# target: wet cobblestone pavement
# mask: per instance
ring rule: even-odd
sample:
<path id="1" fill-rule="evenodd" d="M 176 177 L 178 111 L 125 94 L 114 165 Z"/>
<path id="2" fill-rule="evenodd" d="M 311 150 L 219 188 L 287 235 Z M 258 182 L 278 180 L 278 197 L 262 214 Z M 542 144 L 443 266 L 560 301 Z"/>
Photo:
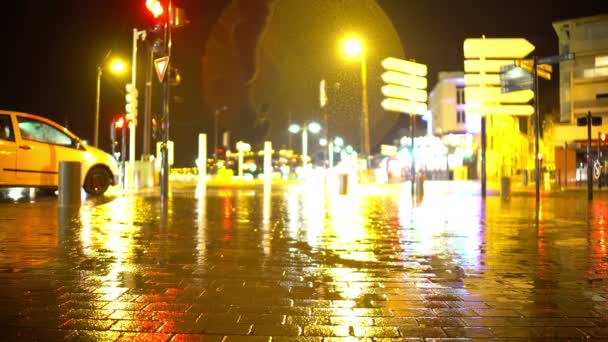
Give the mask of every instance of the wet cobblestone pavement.
<path id="1" fill-rule="evenodd" d="M 484 200 L 459 185 L 429 183 L 424 200 L 412 204 L 409 188 L 402 185 L 361 187 L 347 196 L 328 194 L 313 186 L 190 189 L 176 187 L 164 206 L 154 194 L 119 196 L 104 203 L 85 202 L 79 209 L 58 209 L 54 198 L 32 202 L 0 203 L 0 339 L 11 341 L 35 340 L 114 341 L 330 341 L 353 340 L 381 341 L 544 340 L 608 340 L 608 197 L 599 195 L 588 205 L 584 194 L 543 197 L 537 212 L 533 196 L 512 197 L 507 203 L 495 195 Z"/>

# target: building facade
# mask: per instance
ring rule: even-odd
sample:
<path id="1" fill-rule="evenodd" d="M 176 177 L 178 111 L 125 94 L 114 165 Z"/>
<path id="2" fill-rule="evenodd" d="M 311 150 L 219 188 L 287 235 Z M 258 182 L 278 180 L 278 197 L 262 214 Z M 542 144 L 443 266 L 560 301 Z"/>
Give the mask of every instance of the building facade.
<path id="1" fill-rule="evenodd" d="M 474 114 L 466 113 L 464 92 L 465 84 L 463 72 L 439 72 L 438 81 L 429 96 L 429 109 L 432 114 L 432 134 L 439 137 L 448 150 L 448 164 L 456 179 L 464 172 L 467 179 L 479 179 L 481 167 L 481 116 Z M 532 131 L 529 118 L 506 115 L 496 115 L 486 117 L 486 174 L 489 180 L 498 180 L 503 176 L 512 176 L 521 175 L 522 179 L 534 170 L 534 151 Z"/>
<path id="2" fill-rule="evenodd" d="M 560 121 L 553 126 L 551 135 L 555 149 L 556 169 L 559 175 L 558 182 L 572 182 L 586 179 L 586 168 L 587 128 L 577 126 L 577 119 L 591 114 L 596 117 L 602 117 L 603 125 L 592 127 L 591 139 L 593 152 L 591 156 L 593 162 L 599 161 L 604 167 L 604 174 L 606 163 L 606 148 L 598 149 L 598 135 L 602 132 L 608 132 L 608 15 L 603 14 L 595 16 L 564 20 L 552 23 L 558 39 L 559 49 L 559 55 L 573 54 L 573 59 L 561 61 L 559 65 L 560 75 Z"/>

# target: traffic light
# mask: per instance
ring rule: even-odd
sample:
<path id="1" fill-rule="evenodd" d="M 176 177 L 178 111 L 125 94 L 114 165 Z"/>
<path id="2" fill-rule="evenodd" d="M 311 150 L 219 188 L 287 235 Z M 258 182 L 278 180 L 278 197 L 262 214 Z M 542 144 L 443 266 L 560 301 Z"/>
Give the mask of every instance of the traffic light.
<path id="1" fill-rule="evenodd" d="M 137 116 L 138 96 L 138 92 L 136 88 L 129 82 L 126 86 L 126 95 L 125 97 L 126 101 L 126 105 L 125 107 L 127 115 L 127 120 L 134 120 Z"/>
<path id="2" fill-rule="evenodd" d="M 155 19 L 158 19 L 162 17 L 165 13 L 165 7 L 162 1 L 158 0 L 146 0 L 145 5 L 146 3 L 146 7 L 151 14 Z"/>
<path id="3" fill-rule="evenodd" d="M 120 117 L 120 118 L 116 120 L 114 124 L 115 124 L 115 128 L 118 129 L 124 128 L 123 127 L 125 123 L 125 121 L 123 117 Z"/>
<path id="4" fill-rule="evenodd" d="M 157 122 L 156 118 L 152 118 L 151 122 L 152 136 L 153 139 L 156 139 L 158 130 Z"/>

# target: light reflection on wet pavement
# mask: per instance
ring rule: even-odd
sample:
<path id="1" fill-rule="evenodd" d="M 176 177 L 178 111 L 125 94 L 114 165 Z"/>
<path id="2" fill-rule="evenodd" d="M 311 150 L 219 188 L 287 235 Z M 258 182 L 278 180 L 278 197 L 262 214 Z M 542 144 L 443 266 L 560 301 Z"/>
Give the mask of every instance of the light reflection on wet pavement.
<path id="1" fill-rule="evenodd" d="M 165 205 L 154 194 L 118 197 L 100 202 L 87 202 L 78 209 L 58 209 L 55 198 L 28 203 L 0 203 L 0 319 L 2 340 L 147 340 L 172 341 L 233 339 L 307 341 L 342 339 L 378 340 L 410 338 L 420 340 L 436 338 L 549 340 L 608 339 L 608 194 L 599 194 L 590 205 L 582 192 L 543 197 L 537 211 L 533 196 L 516 196 L 506 202 L 494 195 L 484 200 L 468 191 L 471 185 L 427 182 L 426 197 L 413 205 L 406 185 L 371 186 L 355 189 L 347 196 L 340 196 L 309 186 L 193 189 L 176 187 Z"/>

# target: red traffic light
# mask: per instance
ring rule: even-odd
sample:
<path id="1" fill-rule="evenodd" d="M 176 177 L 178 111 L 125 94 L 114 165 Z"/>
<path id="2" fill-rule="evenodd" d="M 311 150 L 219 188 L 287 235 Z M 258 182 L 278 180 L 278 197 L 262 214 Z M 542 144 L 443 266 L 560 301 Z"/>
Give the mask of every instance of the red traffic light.
<path id="1" fill-rule="evenodd" d="M 146 0 L 146 8 L 150 11 L 154 18 L 157 18 L 163 15 L 164 11 L 165 11 L 162 3 L 158 0 Z"/>
<path id="2" fill-rule="evenodd" d="M 123 117 L 121 117 L 115 121 L 115 127 L 119 129 L 123 127 L 125 123 L 125 121 Z"/>

